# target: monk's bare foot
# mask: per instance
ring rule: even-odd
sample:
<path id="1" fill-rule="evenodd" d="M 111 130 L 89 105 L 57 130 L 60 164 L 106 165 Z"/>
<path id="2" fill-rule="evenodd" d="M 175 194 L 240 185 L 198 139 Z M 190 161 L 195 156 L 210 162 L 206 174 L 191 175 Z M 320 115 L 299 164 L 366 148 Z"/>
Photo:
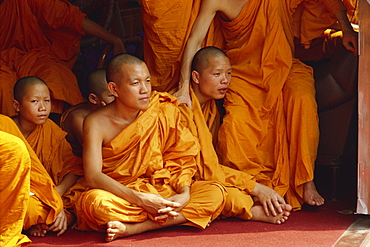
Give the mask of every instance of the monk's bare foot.
<path id="1" fill-rule="evenodd" d="M 107 223 L 107 228 L 106 233 L 107 231 L 106 240 L 107 242 L 112 241 L 118 238 L 129 236 L 131 234 L 128 234 L 126 225 L 121 222 L 117 221 L 111 221 Z"/>
<path id="2" fill-rule="evenodd" d="M 256 204 L 258 205 L 255 205 L 251 208 L 252 216 L 251 220 L 258 221 L 275 224 L 281 224 L 288 220 L 289 215 L 292 208 L 289 204 L 281 204 L 283 211 L 282 213 L 279 213 L 275 216 L 271 215 L 267 216 L 264 210 L 262 205 Z"/>
<path id="3" fill-rule="evenodd" d="M 46 224 L 42 223 L 41 224 L 37 224 L 32 226 L 28 231 L 28 233 L 30 236 L 39 237 L 44 237 L 46 235 L 48 227 Z"/>
<path id="4" fill-rule="evenodd" d="M 316 189 L 315 185 L 313 181 L 309 181 L 303 185 L 303 198 L 304 202 L 310 205 L 315 206 L 320 206 L 324 204 L 324 198 L 320 195 Z"/>

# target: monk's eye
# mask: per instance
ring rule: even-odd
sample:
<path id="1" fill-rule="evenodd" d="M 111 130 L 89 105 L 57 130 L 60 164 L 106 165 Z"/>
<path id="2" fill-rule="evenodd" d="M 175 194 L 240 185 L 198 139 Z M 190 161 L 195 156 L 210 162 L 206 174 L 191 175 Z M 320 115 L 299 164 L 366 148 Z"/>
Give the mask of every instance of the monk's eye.
<path id="1" fill-rule="evenodd" d="M 220 76 L 220 73 L 214 73 L 214 76 Z"/>

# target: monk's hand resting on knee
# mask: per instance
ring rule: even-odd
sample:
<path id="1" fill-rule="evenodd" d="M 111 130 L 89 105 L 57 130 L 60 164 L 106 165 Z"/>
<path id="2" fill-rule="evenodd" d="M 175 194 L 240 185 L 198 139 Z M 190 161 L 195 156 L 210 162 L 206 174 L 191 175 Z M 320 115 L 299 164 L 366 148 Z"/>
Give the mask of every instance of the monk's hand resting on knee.
<path id="1" fill-rule="evenodd" d="M 275 191 L 269 187 L 258 183 L 256 183 L 254 190 L 249 194 L 257 197 L 259 202 L 263 207 L 266 215 L 269 216 L 271 211 L 271 215 L 276 216 L 278 212 L 279 213 L 283 213 L 282 205 L 286 203 L 284 199 Z"/>
<path id="2" fill-rule="evenodd" d="M 182 208 L 186 206 L 190 200 L 190 187 L 188 186 L 183 186 L 180 190 L 178 194 L 175 195 L 167 198 L 166 199 L 173 202 L 179 203 L 180 206 L 174 209 L 176 212 L 180 212 L 182 209 Z"/>
<path id="3" fill-rule="evenodd" d="M 156 221 L 158 216 L 158 220 L 164 219 L 170 217 L 175 214 L 172 213 L 173 209 L 179 207 L 180 205 L 179 203 L 167 200 L 160 196 L 161 195 L 146 193 L 140 193 L 140 202 L 139 206 L 143 207 L 146 211 L 153 215 L 156 215 Z"/>
<path id="4" fill-rule="evenodd" d="M 51 226 L 49 226 L 48 230 L 51 231 L 58 232 L 57 235 L 58 236 L 62 235 L 67 229 L 67 224 L 68 226 L 67 219 L 67 218 L 63 209 L 56 217 L 56 218 Z"/>

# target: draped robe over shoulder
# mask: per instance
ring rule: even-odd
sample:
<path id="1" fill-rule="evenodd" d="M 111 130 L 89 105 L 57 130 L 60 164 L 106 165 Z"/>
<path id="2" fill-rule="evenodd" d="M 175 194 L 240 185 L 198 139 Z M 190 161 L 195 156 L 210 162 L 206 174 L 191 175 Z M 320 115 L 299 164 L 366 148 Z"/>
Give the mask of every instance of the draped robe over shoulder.
<path id="1" fill-rule="evenodd" d="M 64 137 L 68 134 L 51 120 L 47 119 L 45 123 L 37 126 L 35 130 L 26 139 L 51 177 L 56 185 L 60 184 L 66 174 L 70 173 L 81 176 L 83 175 L 82 159 L 73 154 L 71 146 Z"/>
<path id="2" fill-rule="evenodd" d="M 79 52 L 80 38 L 84 33 L 82 29 L 82 22 L 85 16 L 77 7 L 64 0 L 4 0 L 0 5 L 0 113 L 11 116 L 16 114 L 12 105 L 13 95 L 13 87 L 17 80 L 26 76 L 36 76 L 45 81 L 50 89 L 52 98 L 58 100 L 53 102 L 52 108 L 52 112 L 62 113 L 62 108 L 55 103 L 67 102 L 72 105 L 82 102 L 83 99 L 79 89 L 76 77 L 71 70 Z"/>
<path id="3" fill-rule="evenodd" d="M 200 153 L 196 156 L 197 171 L 194 177 L 196 181 L 205 181 L 203 180 L 217 181 L 225 185 L 228 192 L 228 195 L 225 207 L 222 213 L 223 217 L 236 217 L 248 220 L 252 216 L 250 209 L 254 204 L 253 199 L 247 194 L 254 190 L 255 183 L 256 183 L 252 176 L 244 172 L 225 166 L 220 165 L 212 141 L 213 137 L 210 131 L 217 123 L 214 123 L 218 120 L 217 115 L 218 110 L 214 100 L 207 101 L 203 107 L 201 107 L 197 98 L 192 89 L 191 91 L 192 105 L 192 110 L 183 103 L 179 107 L 183 123 L 199 141 L 200 147 Z"/>
<path id="4" fill-rule="evenodd" d="M 35 224 L 42 223 L 50 224 L 54 222 L 55 218 L 63 209 L 63 203 L 61 197 L 56 190 L 55 185 L 33 150 L 24 137 L 13 120 L 6 116 L 0 114 L 0 130 L 19 137 L 25 144 L 30 155 L 31 161 L 30 184 L 30 190 L 34 195 L 30 197 L 30 201 L 23 228 L 26 230 Z"/>
<path id="5" fill-rule="evenodd" d="M 14 136 L 3 131 L 0 131 L 0 199 L 0 246 L 6 247 L 21 246 L 25 246 L 31 242 L 26 236 L 21 234 L 23 227 L 23 221 L 26 214 L 30 195 L 30 173 L 31 163 L 29 155 L 25 145 L 22 140 Z"/>
<path id="6" fill-rule="evenodd" d="M 194 226 L 205 228 L 210 221 L 214 219 L 220 214 L 225 202 L 226 194 L 224 187 L 220 183 L 209 181 L 193 182 L 192 178 L 196 171 L 195 157 L 199 151 L 199 145 L 196 140 L 191 134 L 180 122 L 180 113 L 176 105 L 175 98 L 165 93 L 157 93 L 153 92 L 148 109 L 141 112 L 133 122 L 119 133 L 116 137 L 102 148 L 103 165 L 102 172 L 125 186 L 137 191 L 158 194 L 165 198 L 175 195 L 183 186 L 191 186 L 191 200 L 181 211 L 185 218 Z M 104 231 L 108 222 L 112 220 L 117 220 L 123 222 L 142 222 L 153 217 L 142 208 L 126 201 L 109 192 L 102 190 L 92 189 L 82 194 L 77 201 L 75 206 L 78 223 L 77 229 L 88 230 Z"/>
<path id="7" fill-rule="evenodd" d="M 220 128 L 217 151 L 221 164 L 249 173 L 259 182 L 274 188 L 280 195 L 285 195 L 287 202 L 291 204 L 295 210 L 300 209 L 302 202 L 303 184 L 312 180 L 318 142 L 318 121 L 314 82 L 311 68 L 293 58 L 293 13 L 302 0 L 275 1 L 269 0 L 248 0 L 237 18 L 229 22 L 225 21 L 217 13 L 203 45 L 214 45 L 224 50 L 230 59 L 233 70 L 230 88 L 225 98 L 226 115 Z M 164 1 L 156 4 L 143 0 L 143 18 L 146 30 L 157 35 L 158 39 L 147 38 L 146 43 L 146 59 L 150 71 L 154 71 L 157 78 L 161 78 L 160 87 L 164 88 L 178 81 L 182 55 L 185 42 L 179 47 L 178 42 L 186 40 L 189 34 L 189 29 L 198 13 L 201 0 L 195 0 L 180 9 L 178 1 Z M 189 15 L 188 22 L 183 18 L 174 19 L 167 24 L 167 12 L 172 15 L 185 16 Z M 322 2 L 331 0 L 319 0 Z M 178 28 L 172 29 L 172 25 Z"/>

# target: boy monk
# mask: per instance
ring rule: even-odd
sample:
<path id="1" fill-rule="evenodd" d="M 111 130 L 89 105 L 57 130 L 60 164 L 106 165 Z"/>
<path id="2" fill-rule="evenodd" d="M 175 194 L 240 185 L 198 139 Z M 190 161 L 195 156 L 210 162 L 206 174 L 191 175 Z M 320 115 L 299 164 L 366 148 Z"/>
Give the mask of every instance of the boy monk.
<path id="1" fill-rule="evenodd" d="M 324 204 L 324 199 L 317 191 L 314 182 L 314 164 L 317 152 L 319 132 L 314 82 L 311 68 L 293 58 L 293 31 L 292 26 L 294 9 L 302 0 L 283 1 L 265 0 L 201 0 L 200 9 L 184 48 L 178 92 L 179 102 L 186 103 L 189 97 L 190 73 L 191 62 L 196 51 L 200 48 L 212 24 L 217 24 L 218 39 L 225 42 L 220 47 L 227 53 L 233 68 L 232 83 L 225 96 L 224 105 L 226 112 L 218 137 L 217 153 L 222 164 L 248 173 L 254 176 L 256 181 L 274 189 L 296 210 L 300 210 L 303 203 L 319 206 Z M 330 2 L 342 3 L 340 0 L 330 0 Z"/>
<path id="2" fill-rule="evenodd" d="M 228 58 L 223 51 L 215 47 L 205 47 L 198 51 L 194 57 L 192 65 L 192 84 L 191 97 L 193 109 L 191 109 L 185 104 L 181 104 L 179 108 L 182 114 L 183 122 L 199 140 L 201 150 L 197 158 L 197 162 L 198 168 L 195 177 L 196 180 L 213 180 L 218 181 L 225 185 L 228 193 L 225 207 L 222 213 L 223 217 L 236 217 L 247 220 L 255 220 L 279 224 L 285 222 L 288 218 L 291 206 L 285 203 L 284 199 L 276 192 L 272 189 L 256 182 L 252 176 L 246 173 L 219 164 L 218 158 L 212 143 L 212 135 L 217 133 L 220 122 L 220 118 L 216 104 L 215 99 L 223 99 L 230 83 L 232 69 Z M 253 201 L 252 196 L 258 199 L 258 203 Z"/>
<path id="3" fill-rule="evenodd" d="M 66 229 L 64 222 L 65 216 L 62 199 L 58 192 L 52 180 L 33 150 L 30 146 L 17 126 L 12 119 L 4 115 L 0 114 L 0 130 L 16 136 L 22 140 L 26 146 L 31 159 L 30 184 L 30 197 L 26 215 L 23 224 L 23 229 L 28 231 L 29 234 L 33 236 L 44 236 L 48 230 L 56 232 L 58 236 L 64 233 Z"/>
<path id="4" fill-rule="evenodd" d="M 82 163 L 81 159 L 73 154 L 71 147 L 65 138 L 66 134 L 61 128 L 48 118 L 51 108 L 51 101 L 49 89 L 45 83 L 40 79 L 36 77 L 24 77 L 16 82 L 14 89 L 14 108 L 18 115 L 12 117 L 14 121 L 30 145 L 56 185 L 56 189 L 61 196 L 72 186 L 83 173 Z M 68 214 L 68 223 L 72 222 L 72 215 Z M 67 217 L 64 221 L 65 228 L 67 223 Z"/>
<path id="5" fill-rule="evenodd" d="M 117 238 L 129 236 L 151 230 L 179 224 L 184 224 L 204 228 L 219 215 L 223 207 L 226 194 L 222 185 L 215 182 L 205 181 L 191 182 L 196 169 L 195 155 L 199 152 L 199 145 L 191 134 L 180 122 L 180 114 L 175 102 L 175 98 L 165 93 L 151 93 L 150 75 L 145 63 L 136 57 L 126 54 L 122 54 L 113 58 L 108 65 L 107 72 L 108 88 L 116 98 L 112 103 L 88 115 L 84 122 L 84 150 L 83 155 L 86 184 L 90 189 L 83 193 L 76 202 L 75 208 L 78 224 L 77 229 L 84 230 L 107 231 L 106 240 L 111 241 Z"/>
<path id="6" fill-rule="evenodd" d="M 73 152 L 76 156 L 82 157 L 83 129 L 83 122 L 86 116 L 92 112 L 110 103 L 114 100 L 114 96 L 110 92 L 107 87 L 106 74 L 106 69 L 96 69 L 89 74 L 87 78 L 88 101 L 79 104 L 72 107 L 63 113 L 60 120 L 60 125 L 62 129 L 68 133 L 66 137 L 67 140 L 70 144 L 72 146 Z"/>
<path id="7" fill-rule="evenodd" d="M 12 135 L 0 130 L 0 175 L 1 179 L 0 186 L 0 246 L 6 247 L 21 246 L 26 246 L 31 242 L 27 237 L 21 234 L 23 227 L 23 223 L 27 210 L 30 194 L 30 167 L 31 163 L 29 154 L 25 145 L 22 140 L 13 135 Z"/>

